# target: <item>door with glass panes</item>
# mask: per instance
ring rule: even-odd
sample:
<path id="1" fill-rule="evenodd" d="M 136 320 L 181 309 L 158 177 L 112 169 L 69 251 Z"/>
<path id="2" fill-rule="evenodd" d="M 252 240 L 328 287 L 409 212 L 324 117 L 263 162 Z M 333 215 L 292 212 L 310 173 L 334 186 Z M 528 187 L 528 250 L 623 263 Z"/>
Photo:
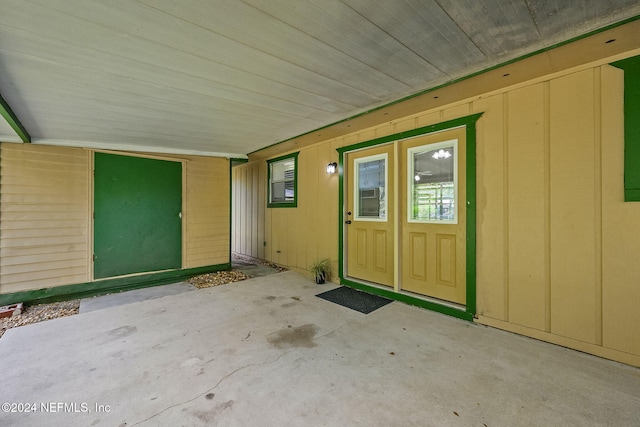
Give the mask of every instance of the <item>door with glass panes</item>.
<path id="1" fill-rule="evenodd" d="M 395 217 L 393 207 L 394 201 L 392 189 L 394 185 L 394 166 L 393 145 L 389 144 L 346 154 L 347 167 L 346 228 L 347 274 L 351 277 L 389 286 L 394 285 L 394 254 L 393 237 Z"/>
<path id="2" fill-rule="evenodd" d="M 400 142 L 401 159 L 400 174 L 402 178 L 400 208 L 401 248 L 400 271 L 401 289 L 423 295 L 461 304 L 466 302 L 466 208 L 463 203 L 466 199 L 465 178 L 465 128 L 418 137 Z"/>
<path id="3" fill-rule="evenodd" d="M 388 144 L 346 154 L 346 200 L 347 218 L 345 246 L 347 276 L 393 287 L 397 291 L 405 291 L 465 305 L 466 297 L 466 207 L 465 170 L 466 154 L 465 127 L 398 141 Z M 397 229 L 398 235 L 394 242 L 394 233 Z M 398 265 L 397 277 L 393 270 Z"/>

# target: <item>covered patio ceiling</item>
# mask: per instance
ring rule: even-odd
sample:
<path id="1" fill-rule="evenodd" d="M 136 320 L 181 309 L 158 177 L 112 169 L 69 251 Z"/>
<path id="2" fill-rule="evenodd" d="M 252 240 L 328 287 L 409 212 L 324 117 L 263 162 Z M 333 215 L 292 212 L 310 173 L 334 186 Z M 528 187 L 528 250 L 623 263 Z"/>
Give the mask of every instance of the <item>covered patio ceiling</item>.
<path id="1" fill-rule="evenodd" d="M 245 157 L 248 153 L 348 119 L 400 99 L 420 93 L 526 55 L 640 15 L 640 3 L 636 0 L 433 0 L 361 0 L 0 0 L 0 113 L 0 140 L 105 149 Z"/>

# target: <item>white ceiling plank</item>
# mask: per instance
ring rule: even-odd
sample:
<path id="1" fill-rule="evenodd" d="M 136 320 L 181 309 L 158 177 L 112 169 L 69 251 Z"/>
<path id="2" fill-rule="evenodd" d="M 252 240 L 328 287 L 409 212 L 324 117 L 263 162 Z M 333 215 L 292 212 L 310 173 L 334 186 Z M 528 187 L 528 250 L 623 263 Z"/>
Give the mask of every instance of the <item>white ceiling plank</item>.
<path id="1" fill-rule="evenodd" d="M 260 90 L 267 90 L 275 84 L 308 90 L 311 82 L 318 95 L 330 98 L 334 96 L 346 102 L 347 96 L 355 98 L 361 97 L 363 102 L 376 101 L 378 97 L 363 87 L 354 87 L 285 61 L 234 40 L 136 2 L 106 2 L 89 0 L 73 1 L 69 0 L 64 2 L 41 1 L 42 13 L 48 19 L 39 28 L 55 23 L 59 27 L 69 28 L 68 32 L 59 32 L 68 43 L 77 43 L 79 39 L 88 39 L 99 51 L 142 60 L 156 66 L 183 70 L 200 75 L 206 70 L 212 75 L 223 75 L 227 84 L 232 84 L 240 78 L 249 79 L 254 78 L 253 82 L 240 81 L 239 85 L 253 84 Z M 149 17 L 145 20 L 137 19 L 143 14 Z M 378 86 L 367 89 L 382 90 Z"/>
<path id="2" fill-rule="evenodd" d="M 179 150 L 203 153 L 247 153 L 330 125 L 407 96 L 424 91 L 590 31 L 640 14 L 640 2 L 629 0 L 570 0 L 563 2 L 504 0 L 440 0 L 433 2 L 410 0 L 180 0 L 0 0 L 0 92 L 37 142 L 114 149 L 140 146 L 147 150 Z M 16 137 L 0 122 L 0 139 L 7 141 Z"/>

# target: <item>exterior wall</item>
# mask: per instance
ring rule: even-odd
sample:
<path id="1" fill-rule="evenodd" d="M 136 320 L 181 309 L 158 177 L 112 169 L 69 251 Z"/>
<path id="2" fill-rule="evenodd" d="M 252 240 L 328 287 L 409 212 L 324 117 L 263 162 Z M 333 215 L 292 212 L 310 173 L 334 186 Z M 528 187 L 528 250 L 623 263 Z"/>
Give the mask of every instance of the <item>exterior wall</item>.
<path id="1" fill-rule="evenodd" d="M 89 238 L 90 162 L 90 152 L 86 150 L 4 143 L 0 147 L 0 294 L 89 281 L 89 254 L 91 246 Z"/>
<path id="2" fill-rule="evenodd" d="M 338 175 L 328 176 L 324 172 L 327 163 L 337 160 L 336 148 L 476 113 L 484 113 L 477 124 L 477 322 L 486 324 L 628 363 L 640 366 L 640 312 L 636 308 L 640 302 L 640 264 L 636 261 L 640 238 L 640 203 L 625 203 L 623 192 L 623 72 L 601 62 L 494 92 L 337 138 L 301 149 L 299 154 L 298 209 L 267 209 L 264 218 L 254 214 L 250 219 L 258 227 L 264 219 L 265 259 L 304 271 L 315 257 L 330 257 L 336 266 L 338 255 Z M 260 160 L 237 167 L 233 177 L 240 180 L 249 169 L 259 177 L 244 181 L 242 188 L 250 193 L 248 198 L 264 207 L 264 197 L 256 195 L 266 187 L 266 173 Z M 262 239 L 262 235 L 246 235 L 234 242 L 234 250 L 241 253 L 255 245 L 251 239 Z"/>
<path id="3" fill-rule="evenodd" d="M 230 262 L 229 256 L 230 252 L 230 186 L 229 159 L 191 156 L 186 163 L 186 180 L 185 184 L 186 204 L 186 211 L 183 217 L 186 222 L 185 245 L 183 268 L 190 268 L 227 263 Z"/>
<path id="4" fill-rule="evenodd" d="M 92 245 L 91 215 L 92 209 L 92 150 L 24 144 L 1 143 L 0 151 L 0 294 L 4 294 L 88 282 L 92 281 L 91 261 Z M 185 161 L 184 200 L 183 269 L 229 263 L 229 248 L 230 218 L 229 212 L 230 194 L 229 160 L 225 159 L 192 156 L 178 158 Z"/>
<path id="5" fill-rule="evenodd" d="M 298 160 L 298 193 L 297 208 L 266 208 L 267 171 L 265 162 L 253 162 L 234 167 L 232 171 L 234 202 L 232 251 L 257 258 L 266 259 L 275 263 L 300 271 L 306 271 L 315 260 L 329 257 L 333 262 L 333 273 L 337 273 L 337 247 L 338 174 L 326 175 L 325 170 L 327 164 L 337 160 L 337 154 L 334 147 L 328 144 L 320 144 L 301 151 Z"/>

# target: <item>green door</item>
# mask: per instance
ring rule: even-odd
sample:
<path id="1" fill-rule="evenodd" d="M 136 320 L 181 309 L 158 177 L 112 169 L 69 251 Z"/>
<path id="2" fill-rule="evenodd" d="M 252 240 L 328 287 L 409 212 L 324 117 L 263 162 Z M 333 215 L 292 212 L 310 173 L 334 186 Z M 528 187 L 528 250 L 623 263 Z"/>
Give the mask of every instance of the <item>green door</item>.
<path id="1" fill-rule="evenodd" d="M 167 161 L 100 153 L 95 153 L 94 201 L 94 279 L 144 272 L 181 268 L 181 244 L 182 174 L 182 163 Z"/>

